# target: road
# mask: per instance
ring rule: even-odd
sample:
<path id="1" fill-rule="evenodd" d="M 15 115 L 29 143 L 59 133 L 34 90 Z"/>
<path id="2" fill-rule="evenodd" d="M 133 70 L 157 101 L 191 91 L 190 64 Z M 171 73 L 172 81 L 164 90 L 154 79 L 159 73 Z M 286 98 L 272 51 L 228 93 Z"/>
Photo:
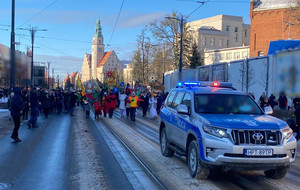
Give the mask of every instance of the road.
<path id="1" fill-rule="evenodd" d="M 125 152 L 121 145 L 116 146 L 118 149 L 113 153 L 106 143 L 102 135 L 99 133 L 93 120 L 84 118 L 84 114 L 80 107 L 75 110 L 75 116 L 71 117 L 67 114 L 53 114 L 47 119 L 39 119 L 39 128 L 31 129 L 27 129 L 25 122 L 21 127 L 19 136 L 24 141 L 21 143 L 15 143 L 9 138 L 10 133 L 0 140 L 0 189 L 13 189 L 20 190 L 49 189 L 53 190 L 64 189 L 134 189 L 134 187 L 152 187 L 152 183 L 145 174 L 142 182 L 136 181 L 134 185 L 130 181 L 133 177 L 128 177 L 121 167 L 121 165 L 116 158 L 115 154 Z M 136 164 L 134 169 L 137 171 L 142 171 L 137 164 L 131 161 L 131 165 Z M 133 170 L 128 167 L 127 173 Z M 128 160 L 133 160 L 133 158 L 127 156 Z"/>
<path id="2" fill-rule="evenodd" d="M 265 177 L 262 172 L 238 172 L 227 174 L 219 170 L 212 171 L 207 180 L 196 180 L 191 178 L 188 171 L 185 158 L 176 155 L 172 158 L 163 157 L 160 152 L 158 129 L 158 121 L 141 117 L 139 113 L 135 123 L 125 118 L 120 118 L 120 113 L 116 110 L 113 119 L 106 118 L 94 119 L 92 113 L 89 119 L 85 119 L 83 110 L 78 107 L 75 111 L 75 116 L 71 117 L 67 114 L 53 114 L 47 119 L 39 117 L 39 128 L 28 129 L 24 122 L 20 130 L 20 138 L 24 141 L 20 143 L 15 143 L 10 139 L 8 134 L 0 139 L 0 190 L 5 189 L 25 190 L 46 189 L 140 189 L 224 189 L 232 190 L 239 189 L 297 189 L 300 185 L 300 158 L 299 154 L 286 177 L 280 180 L 273 180 Z"/>

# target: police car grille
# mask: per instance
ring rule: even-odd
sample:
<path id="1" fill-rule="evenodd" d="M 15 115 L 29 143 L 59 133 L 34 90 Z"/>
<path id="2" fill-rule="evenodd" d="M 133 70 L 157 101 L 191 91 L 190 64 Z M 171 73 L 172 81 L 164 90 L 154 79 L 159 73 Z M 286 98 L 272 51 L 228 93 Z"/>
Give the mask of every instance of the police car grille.
<path id="1" fill-rule="evenodd" d="M 261 130 L 233 130 L 232 133 L 232 138 L 235 145 L 245 144 L 249 144 L 268 145 L 279 145 L 281 142 L 281 133 L 280 131 L 276 131 L 266 130 L 265 131 Z M 262 135 L 262 136 L 261 140 L 254 139 L 253 136 L 253 135 L 257 133 Z"/>

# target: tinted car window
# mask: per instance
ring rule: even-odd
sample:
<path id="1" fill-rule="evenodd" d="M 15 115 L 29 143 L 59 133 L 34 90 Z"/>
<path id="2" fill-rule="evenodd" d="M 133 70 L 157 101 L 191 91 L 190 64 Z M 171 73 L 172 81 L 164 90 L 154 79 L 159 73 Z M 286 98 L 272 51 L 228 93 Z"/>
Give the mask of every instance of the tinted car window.
<path id="1" fill-rule="evenodd" d="M 168 97 L 167 104 L 167 106 L 171 106 L 174 98 L 176 94 L 176 91 L 172 91 Z"/>
<path id="2" fill-rule="evenodd" d="M 182 104 L 186 105 L 190 110 L 191 106 L 191 94 L 190 93 L 186 93 L 183 99 L 181 104 Z"/>
<path id="3" fill-rule="evenodd" d="M 263 114 L 262 112 L 252 99 L 245 95 L 240 95 L 220 94 L 201 94 L 195 96 L 195 111 L 198 113 L 220 114 Z"/>
<path id="4" fill-rule="evenodd" d="M 173 101 L 173 106 L 172 107 L 176 108 L 181 102 L 184 95 L 184 92 L 178 92 L 177 96 L 176 97 L 174 103 Z"/>

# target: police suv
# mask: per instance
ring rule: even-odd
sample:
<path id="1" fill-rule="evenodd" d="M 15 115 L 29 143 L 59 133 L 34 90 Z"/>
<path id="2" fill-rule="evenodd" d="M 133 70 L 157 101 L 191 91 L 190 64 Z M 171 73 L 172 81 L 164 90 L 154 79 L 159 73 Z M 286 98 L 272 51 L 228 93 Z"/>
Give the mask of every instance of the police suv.
<path id="1" fill-rule="evenodd" d="M 169 157 L 173 156 L 175 151 L 179 155 L 186 156 L 188 167 L 190 174 L 193 178 L 206 178 L 209 172 L 212 167 L 220 167 L 227 170 L 263 170 L 266 176 L 276 179 L 284 178 L 291 164 L 295 160 L 296 146 L 296 140 L 290 127 L 283 121 L 268 115 L 273 112 L 269 106 L 263 109 L 248 95 L 233 88 L 231 83 L 207 82 L 187 82 L 178 84 L 178 86 L 171 91 L 166 99 L 160 115 L 160 139 L 161 151 L 164 156 Z"/>

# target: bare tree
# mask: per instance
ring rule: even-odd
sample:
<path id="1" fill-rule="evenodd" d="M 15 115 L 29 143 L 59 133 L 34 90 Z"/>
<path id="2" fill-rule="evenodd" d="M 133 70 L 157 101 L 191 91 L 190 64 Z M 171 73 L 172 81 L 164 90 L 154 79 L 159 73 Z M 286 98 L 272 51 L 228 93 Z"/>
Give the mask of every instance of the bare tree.
<path id="1" fill-rule="evenodd" d="M 245 90 L 247 94 L 249 92 L 249 88 L 256 83 L 254 82 L 255 76 L 255 74 L 253 69 L 250 65 L 248 59 L 244 59 L 246 60 L 241 64 L 240 71 L 240 79 L 238 80 L 242 85 L 242 91 L 244 91 Z"/>

